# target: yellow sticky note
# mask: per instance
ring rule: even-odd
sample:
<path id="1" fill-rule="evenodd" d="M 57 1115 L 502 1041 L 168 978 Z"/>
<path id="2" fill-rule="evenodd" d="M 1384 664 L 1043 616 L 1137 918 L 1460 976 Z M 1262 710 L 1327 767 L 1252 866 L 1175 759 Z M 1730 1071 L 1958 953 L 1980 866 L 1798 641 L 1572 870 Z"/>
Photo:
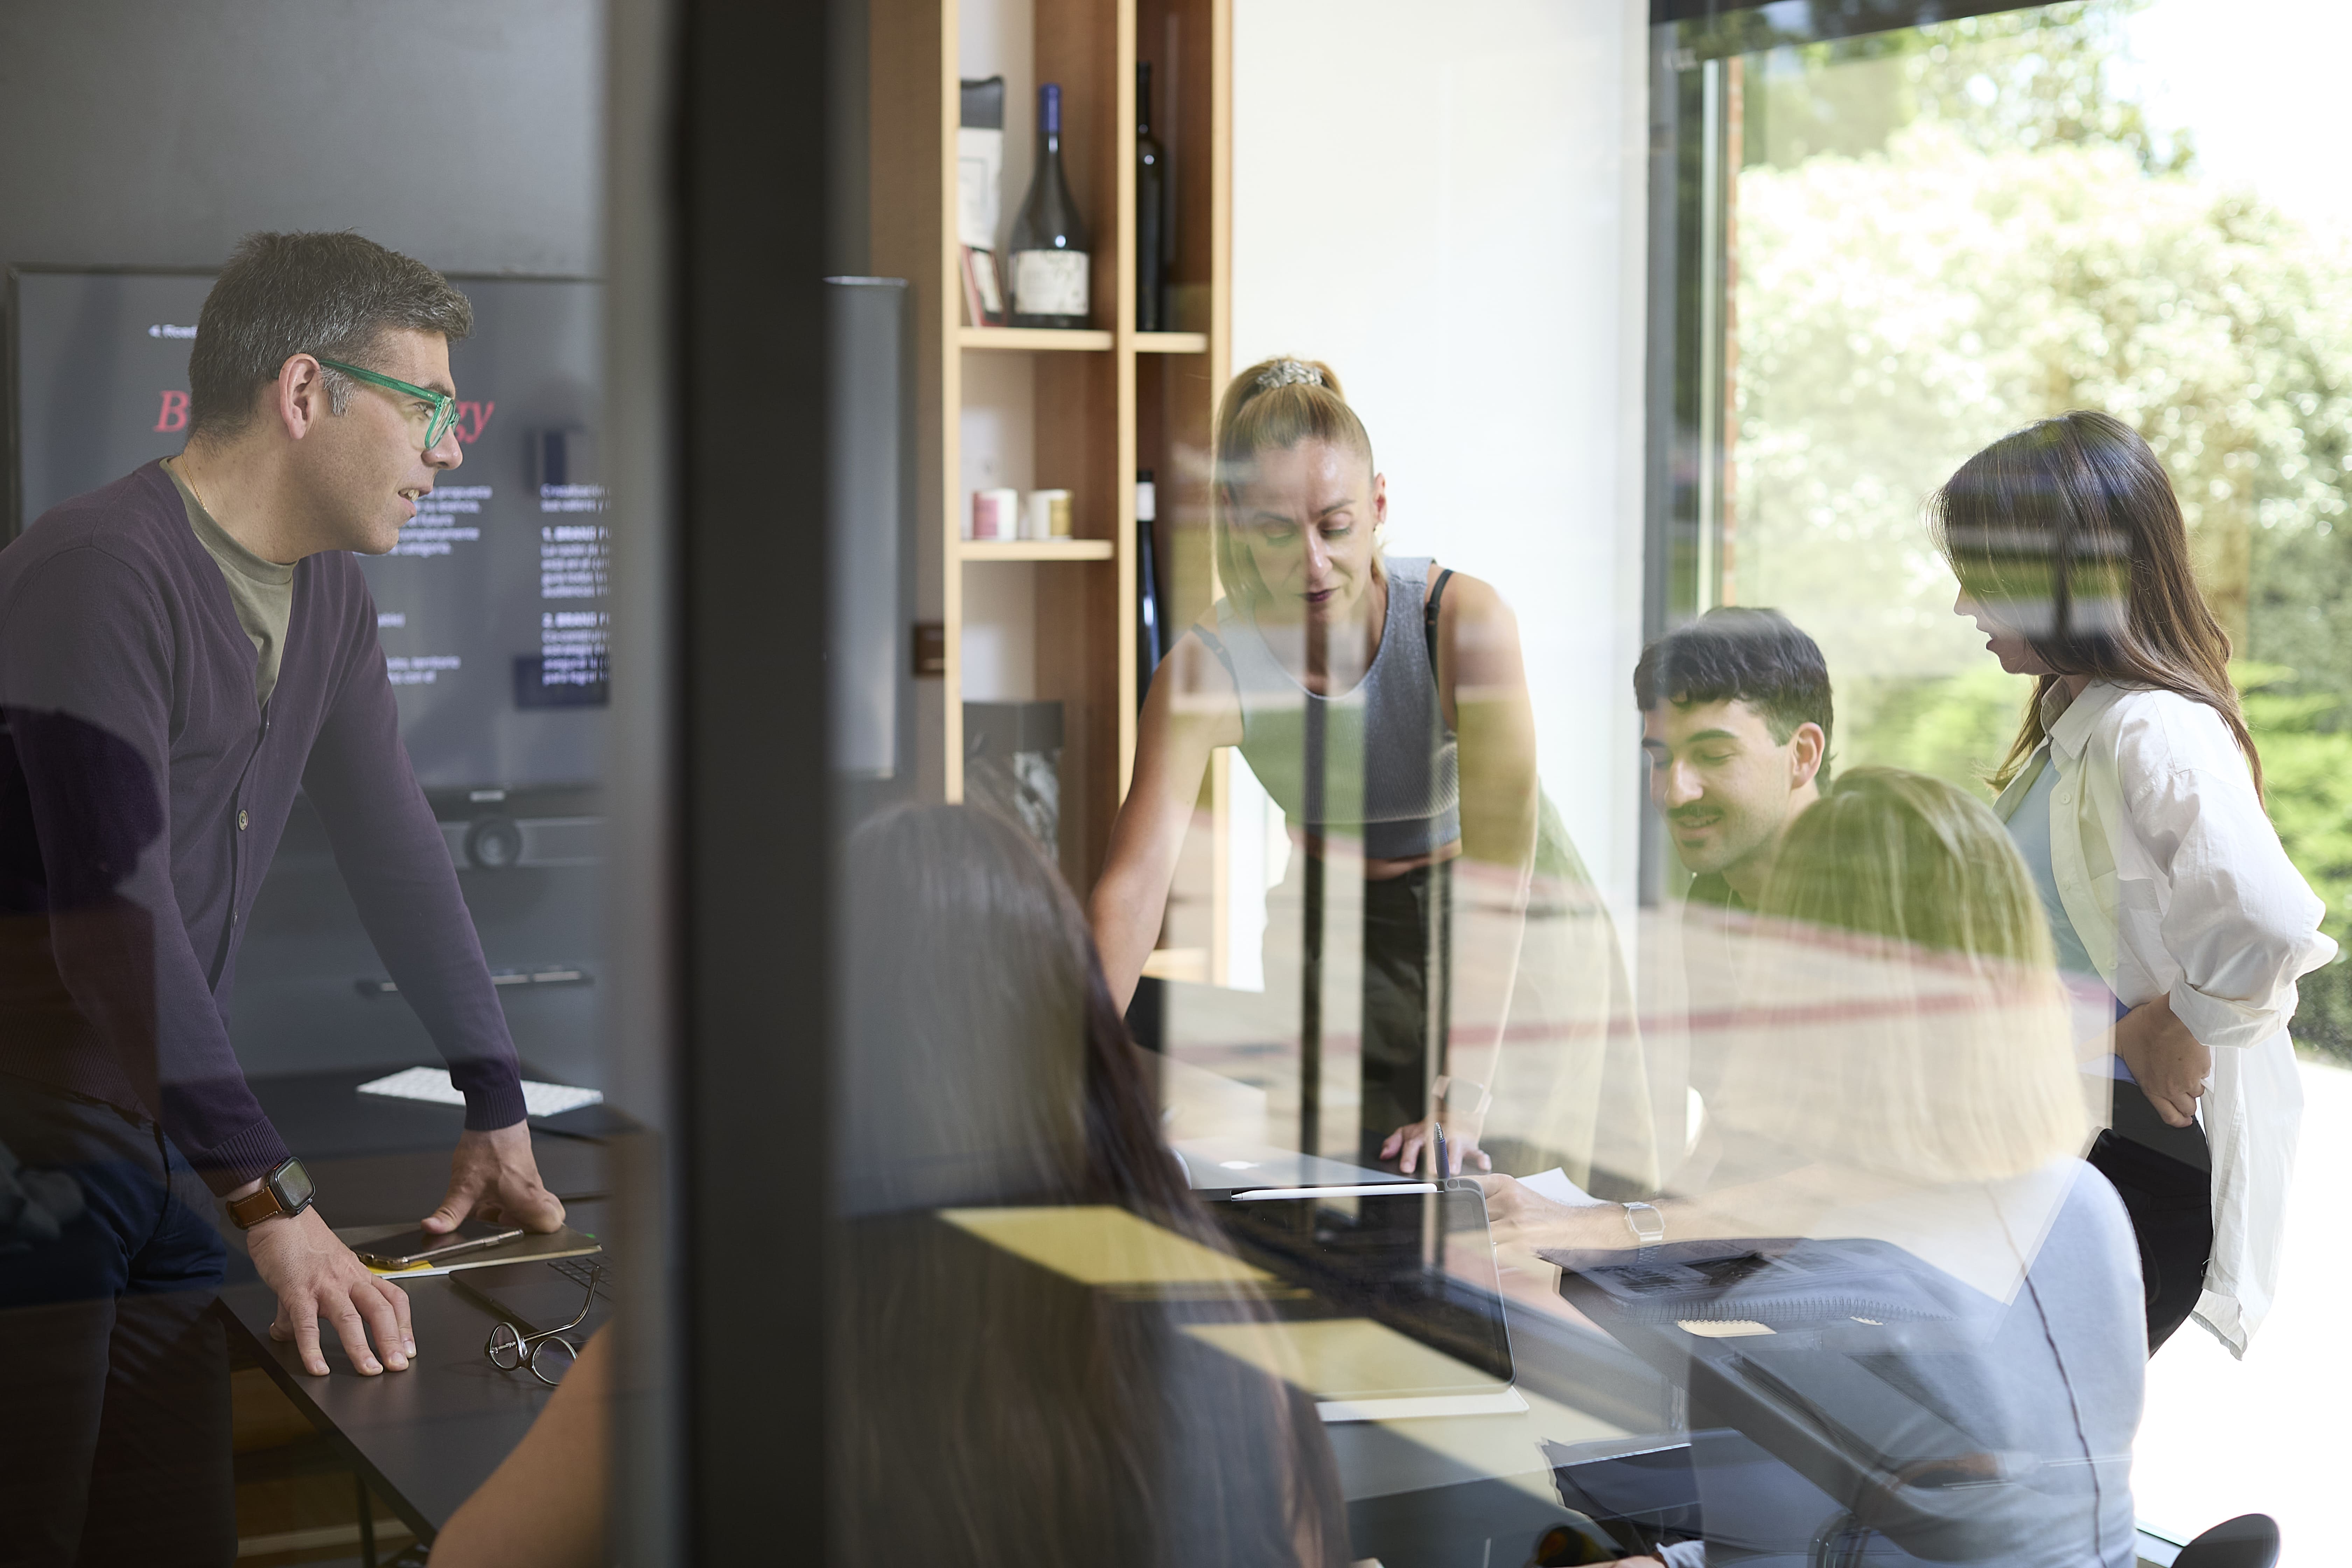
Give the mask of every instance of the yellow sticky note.
<path id="1" fill-rule="evenodd" d="M 1107 1206 L 955 1209 L 940 1211 L 940 1217 L 1003 1249 L 1083 1284 L 1098 1287 L 1192 1285 L 1266 1281 L 1270 1277 L 1241 1261 L 1118 1208 Z"/>

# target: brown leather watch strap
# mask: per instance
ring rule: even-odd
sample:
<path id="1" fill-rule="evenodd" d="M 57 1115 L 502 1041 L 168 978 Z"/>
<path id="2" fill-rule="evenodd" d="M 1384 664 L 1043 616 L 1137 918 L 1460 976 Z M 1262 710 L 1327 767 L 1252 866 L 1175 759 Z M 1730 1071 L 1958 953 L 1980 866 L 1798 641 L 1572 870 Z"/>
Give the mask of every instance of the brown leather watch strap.
<path id="1" fill-rule="evenodd" d="M 231 1218 L 241 1230 L 248 1229 L 266 1219 L 284 1214 L 284 1210 L 267 1179 L 257 1192 L 243 1198 L 228 1201 L 227 1207 Z"/>

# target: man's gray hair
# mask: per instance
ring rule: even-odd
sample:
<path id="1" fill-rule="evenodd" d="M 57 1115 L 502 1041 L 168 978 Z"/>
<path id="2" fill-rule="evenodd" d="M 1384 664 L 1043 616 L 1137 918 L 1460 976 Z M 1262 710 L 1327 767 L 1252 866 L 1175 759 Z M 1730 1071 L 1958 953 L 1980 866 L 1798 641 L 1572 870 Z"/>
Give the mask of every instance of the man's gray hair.
<path id="1" fill-rule="evenodd" d="M 300 353 L 365 364 L 387 331 L 402 329 L 439 333 L 453 343 L 469 335 L 474 321 L 469 300 L 436 271 L 352 232 L 266 233 L 250 234 L 240 242 L 205 299 L 190 362 L 190 439 L 233 437 L 251 422 L 257 391 L 276 380 L 286 360 Z M 334 413 L 344 412 L 354 383 L 331 370 L 323 373 Z"/>

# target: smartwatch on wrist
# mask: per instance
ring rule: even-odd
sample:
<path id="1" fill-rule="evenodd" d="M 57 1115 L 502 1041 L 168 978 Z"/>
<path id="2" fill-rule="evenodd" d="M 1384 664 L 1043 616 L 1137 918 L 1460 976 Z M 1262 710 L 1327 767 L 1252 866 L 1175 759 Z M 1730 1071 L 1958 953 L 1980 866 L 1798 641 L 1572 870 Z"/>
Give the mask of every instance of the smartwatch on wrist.
<path id="1" fill-rule="evenodd" d="M 261 1189 L 243 1198 L 228 1201 L 227 1207 L 231 1217 L 240 1230 L 247 1230 L 268 1218 L 296 1215 L 310 1206 L 314 1197 L 314 1189 L 307 1170 L 299 1159 L 289 1158 L 263 1176 Z"/>
<path id="2" fill-rule="evenodd" d="M 1636 1263 L 1646 1263 L 1665 1237 L 1662 1213 L 1649 1203 L 1633 1202 L 1623 1205 L 1628 1224 L 1637 1241 Z"/>
<path id="3" fill-rule="evenodd" d="M 1491 1104 L 1491 1092 L 1482 1084 L 1441 1074 L 1433 1080 L 1432 1091 L 1434 1103 L 1448 1115 L 1473 1118 L 1482 1116 Z"/>

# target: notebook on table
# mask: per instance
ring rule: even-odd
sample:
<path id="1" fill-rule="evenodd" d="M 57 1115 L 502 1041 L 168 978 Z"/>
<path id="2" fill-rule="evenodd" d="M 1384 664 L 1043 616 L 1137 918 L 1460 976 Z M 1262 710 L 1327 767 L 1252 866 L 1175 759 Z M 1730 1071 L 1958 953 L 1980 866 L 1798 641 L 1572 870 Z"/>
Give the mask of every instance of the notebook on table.
<path id="1" fill-rule="evenodd" d="M 1327 1422 L 1523 1412 L 1483 1194 L 1473 1182 L 1391 1182 L 1246 1192 L 1211 1206 L 1238 1253 L 1293 1288 L 1274 1297 L 1274 1332 L 1239 1328 L 1214 1331 L 1235 1347 L 1263 1345 L 1282 1365 L 1270 1367 L 1307 1390 Z"/>

